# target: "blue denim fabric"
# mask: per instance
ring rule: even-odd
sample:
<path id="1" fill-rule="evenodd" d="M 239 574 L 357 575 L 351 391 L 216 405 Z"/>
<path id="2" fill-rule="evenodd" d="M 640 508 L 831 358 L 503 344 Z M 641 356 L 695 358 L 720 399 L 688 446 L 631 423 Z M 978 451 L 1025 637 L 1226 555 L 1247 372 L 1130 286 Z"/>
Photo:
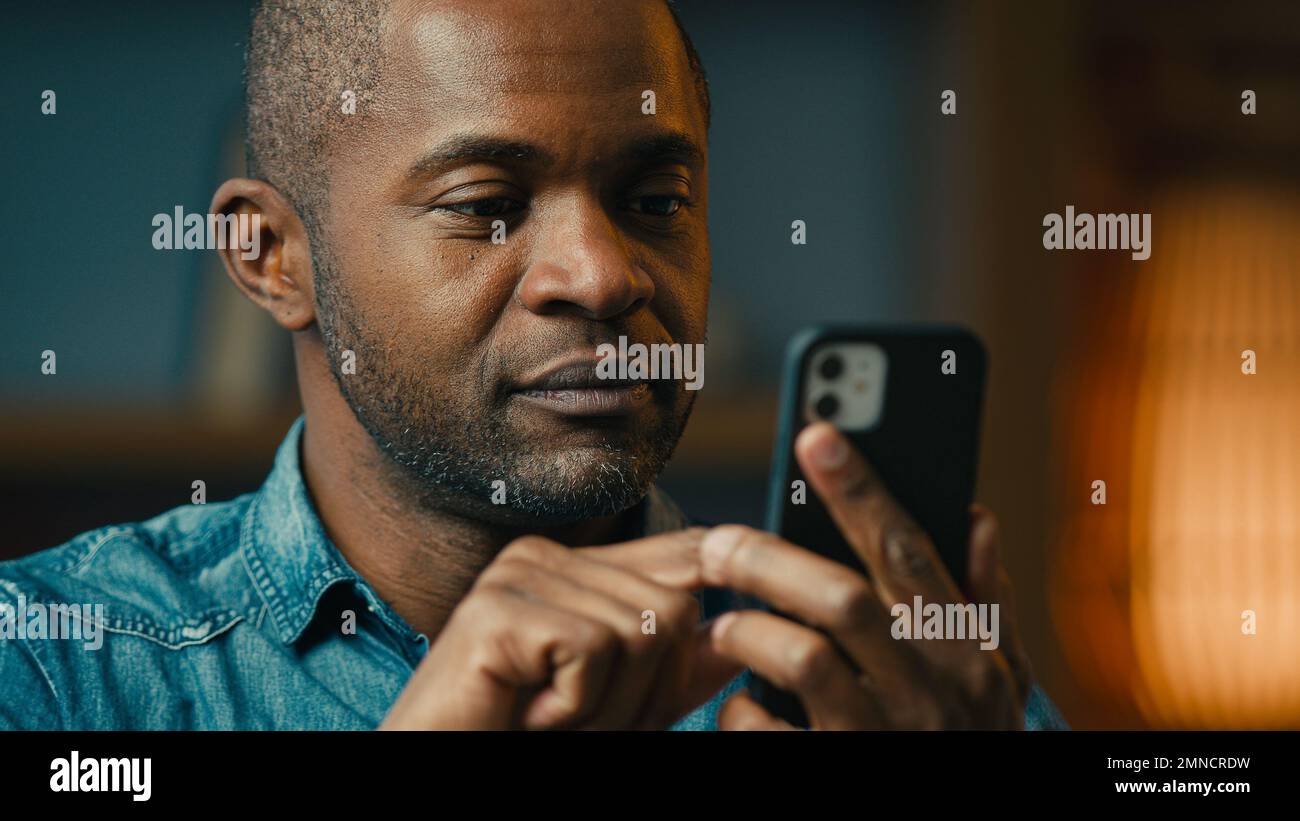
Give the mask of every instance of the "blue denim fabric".
<path id="1" fill-rule="evenodd" d="M 99 628 L 102 641 L 96 650 L 87 640 L 38 638 L 33 631 L 0 640 L 0 729 L 370 729 L 378 725 L 428 648 L 428 638 L 414 630 L 350 567 L 325 534 L 308 495 L 298 463 L 303 420 L 297 420 L 280 447 L 272 471 L 260 491 L 223 503 L 180 507 L 143 523 L 107 527 L 80 535 L 64 545 L 0 565 L 0 604 L 14 629 L 19 604 L 31 612 L 66 605 L 91 605 L 83 637 Z M 673 503 L 656 488 L 642 506 L 646 534 L 684 527 L 685 519 Z M 678 722 L 673 729 L 713 729 L 721 702 L 746 682 L 743 674 L 708 703 Z M 1037 692 L 1026 719 L 1029 727 L 1065 726 L 1047 699 Z M 705 619 L 728 607 L 723 590 L 701 593 Z M 355 634 L 342 630 L 347 613 L 355 614 Z M 83 610 L 62 611 L 74 623 Z"/>

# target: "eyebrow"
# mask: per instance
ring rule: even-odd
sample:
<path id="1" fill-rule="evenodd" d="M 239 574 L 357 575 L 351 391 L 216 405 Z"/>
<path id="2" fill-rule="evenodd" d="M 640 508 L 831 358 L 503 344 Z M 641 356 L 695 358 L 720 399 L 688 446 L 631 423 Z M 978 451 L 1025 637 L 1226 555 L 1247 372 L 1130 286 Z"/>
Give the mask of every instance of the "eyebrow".
<path id="1" fill-rule="evenodd" d="M 700 164 L 705 156 L 702 149 L 686 132 L 666 131 L 635 140 L 619 152 L 619 157 L 624 160 L 642 163 L 668 159 L 677 159 L 690 164 Z"/>
<path id="2" fill-rule="evenodd" d="M 541 149 L 527 143 L 477 135 L 466 134 L 451 137 L 421 156 L 408 173 L 408 177 L 413 179 L 441 169 L 445 166 L 470 160 L 509 160 L 517 162 L 533 162 L 549 157 Z"/>
<path id="3" fill-rule="evenodd" d="M 452 136 L 424 154 L 411 166 L 407 179 L 415 179 L 451 166 L 469 161 L 509 161 L 519 163 L 534 163 L 551 159 L 551 154 L 529 143 L 480 135 L 465 134 Z M 666 131 L 638 138 L 617 152 L 617 160 L 642 164 L 671 159 L 675 159 L 691 164 L 700 164 L 705 154 L 698 144 L 686 133 L 677 131 Z"/>

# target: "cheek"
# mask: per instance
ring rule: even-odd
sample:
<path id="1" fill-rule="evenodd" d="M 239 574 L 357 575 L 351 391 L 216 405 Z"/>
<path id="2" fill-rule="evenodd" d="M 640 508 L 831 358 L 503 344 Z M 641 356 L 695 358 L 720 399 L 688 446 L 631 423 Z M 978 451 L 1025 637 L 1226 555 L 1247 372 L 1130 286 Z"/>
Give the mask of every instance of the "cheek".
<path id="1" fill-rule="evenodd" d="M 359 317 L 374 338 L 386 347 L 388 356 L 415 363 L 429 377 L 456 380 L 457 375 L 474 370 L 495 324 L 513 294 L 515 267 L 507 248 L 480 241 L 436 239 L 414 219 L 409 218 L 374 222 L 365 225 L 366 240 L 355 244 L 338 256 L 344 287 L 348 287 Z"/>
<path id="2" fill-rule="evenodd" d="M 698 241 L 646 255 L 643 264 L 646 270 L 656 272 L 655 313 L 673 340 L 685 343 L 703 343 L 705 337 L 710 286 L 710 256 L 706 236 Z"/>

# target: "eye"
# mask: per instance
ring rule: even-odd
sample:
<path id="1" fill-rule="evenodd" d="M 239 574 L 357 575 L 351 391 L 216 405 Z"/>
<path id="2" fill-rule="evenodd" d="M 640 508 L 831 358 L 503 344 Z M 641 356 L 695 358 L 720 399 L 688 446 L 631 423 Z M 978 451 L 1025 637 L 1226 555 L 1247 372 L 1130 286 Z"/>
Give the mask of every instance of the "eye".
<path id="1" fill-rule="evenodd" d="M 649 195 L 634 198 L 627 201 L 626 205 L 630 210 L 650 216 L 661 217 L 666 217 L 674 215 L 686 201 L 684 197 L 668 195 Z"/>
<path id="2" fill-rule="evenodd" d="M 443 210 L 469 217 L 496 217 L 512 213 L 522 208 L 521 204 L 511 199 L 504 197 L 491 197 L 466 202 L 437 206 L 437 210 Z"/>

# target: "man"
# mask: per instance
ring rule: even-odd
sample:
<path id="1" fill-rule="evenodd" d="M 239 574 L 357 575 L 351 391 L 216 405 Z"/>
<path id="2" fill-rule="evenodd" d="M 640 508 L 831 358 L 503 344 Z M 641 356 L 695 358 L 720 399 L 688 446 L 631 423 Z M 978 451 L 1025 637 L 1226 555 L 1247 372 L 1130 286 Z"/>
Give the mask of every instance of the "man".
<path id="1" fill-rule="evenodd" d="M 292 335 L 304 416 L 290 431 L 262 490 L 228 503 L 178 509 L 144 524 L 93 531 L 59 548 L 0 567 L 0 589 L 9 602 L 103 603 L 104 646 L 90 653 L 72 642 L 0 641 L 0 724 L 24 727 L 111 728 L 782 728 L 743 688 L 750 669 L 799 695 L 815 728 L 1000 727 L 1051 725 L 1055 711 L 1035 689 L 1015 631 L 991 513 L 973 510 L 968 596 L 1003 606 L 1001 649 L 980 650 L 976 641 L 900 642 L 889 636 L 893 602 L 963 600 L 929 543 L 830 425 L 810 426 L 796 445 L 804 470 L 876 581 L 747 527 L 688 528 L 676 506 L 652 485 L 684 429 L 694 395 L 681 381 L 598 380 L 595 351 L 608 342 L 703 344 L 711 269 L 707 227 L 707 86 L 695 52 L 663 0 L 465 2 L 268 0 L 254 16 L 247 65 L 249 178 L 228 180 L 215 194 L 211 211 L 258 218 L 262 253 L 246 260 L 236 247 L 223 255 L 233 282 Z M 758 597 L 811 627 L 752 608 L 720 613 L 744 597 Z"/>

